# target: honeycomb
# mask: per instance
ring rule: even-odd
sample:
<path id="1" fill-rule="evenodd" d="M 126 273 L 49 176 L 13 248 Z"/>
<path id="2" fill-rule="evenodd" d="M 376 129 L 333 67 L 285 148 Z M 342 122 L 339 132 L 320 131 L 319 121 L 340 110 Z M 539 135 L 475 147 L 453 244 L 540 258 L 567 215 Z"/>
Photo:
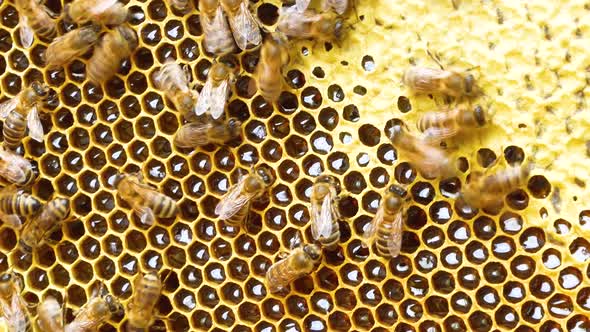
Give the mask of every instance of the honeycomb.
<path id="1" fill-rule="evenodd" d="M 152 330 L 187 331 L 534 331 L 590 331 L 590 241 L 590 200 L 585 186 L 590 179 L 590 147 L 588 107 L 590 4 L 583 1 L 463 1 L 455 11 L 450 1 L 356 1 L 356 13 L 347 22 L 348 31 L 341 46 L 302 41 L 291 44 L 292 61 L 285 73 L 287 85 L 275 109 L 247 89 L 258 59 L 258 50 L 248 50 L 236 55 L 242 70 L 228 107 L 230 115 L 244 122 L 243 139 L 234 146 L 199 148 L 193 151 L 177 149 L 170 143 L 182 120 L 149 78 L 168 57 L 189 65 L 196 80 L 203 85 L 213 58 L 203 52 L 198 11 L 180 16 L 161 0 L 130 1 L 125 5 L 132 11 L 131 25 L 139 34 L 139 47 L 103 89 L 88 83 L 85 74 L 86 58 L 76 60 L 61 70 L 44 70 L 40 56 L 48 45 L 37 40 L 29 52 L 13 41 L 18 39 L 18 15 L 11 1 L 0 1 L 1 100 L 15 96 L 26 83 L 43 78 L 59 97 L 53 108 L 41 115 L 46 135 L 43 144 L 25 138 L 23 151 L 41 173 L 31 192 L 46 201 L 54 194 L 72 199 L 72 217 L 28 258 L 16 254 L 17 236 L 11 228 L 0 226 L 0 270 L 13 269 L 25 278 L 24 298 L 33 305 L 49 295 L 66 301 L 66 318 L 87 301 L 97 280 L 125 304 L 131 295 L 133 278 L 142 271 L 155 270 L 167 276 L 157 306 L 158 316 Z M 423 179 L 391 145 L 385 134 L 398 118 L 412 125 L 423 110 L 436 109 L 437 101 L 427 96 L 413 96 L 400 84 L 402 71 L 411 64 L 435 66 L 425 50 L 435 51 L 446 66 L 465 70 L 472 67 L 487 95 L 480 102 L 491 110 L 493 124 L 450 147 L 465 163 L 465 169 L 489 166 L 497 157 L 510 163 L 533 159 L 536 167 L 526 187 L 511 194 L 499 214 L 488 214 L 458 205 L 455 200 L 465 176 L 442 181 Z M 340 250 L 326 254 L 316 272 L 293 283 L 287 296 L 268 294 L 263 284 L 265 272 L 299 231 L 310 242 L 308 203 L 312 180 L 321 173 L 337 176 L 343 188 Z M 361 246 L 360 236 L 377 209 L 380 194 L 391 180 L 406 185 L 413 198 L 404 227 L 402 255 L 388 261 Z M 246 228 L 232 229 L 216 219 L 213 208 L 241 172 L 260 162 L 272 166 L 279 175 L 267 199 L 254 205 Z M 160 219 L 152 228 L 141 224 L 112 188 L 117 171 L 141 171 L 148 182 L 179 202 L 181 214 L 176 220 Z M 280 0 L 260 0 L 250 4 L 266 30 L 275 30 Z M 102 332 L 122 329 L 126 318 L 120 313 L 101 328 Z M 47 5 L 57 13 L 63 8 L 64 2 L 48 0 Z M 61 22 L 60 32 L 74 28 Z"/>

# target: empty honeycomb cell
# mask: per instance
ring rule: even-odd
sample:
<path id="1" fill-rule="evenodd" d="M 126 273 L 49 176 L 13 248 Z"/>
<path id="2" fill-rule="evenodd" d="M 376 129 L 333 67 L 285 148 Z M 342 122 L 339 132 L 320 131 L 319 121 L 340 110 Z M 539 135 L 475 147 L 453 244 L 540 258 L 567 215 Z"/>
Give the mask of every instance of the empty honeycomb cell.
<path id="1" fill-rule="evenodd" d="M 360 114 L 357 106 L 352 104 L 348 105 L 346 105 L 343 109 L 343 119 L 350 122 L 358 122 L 360 119 Z"/>
<path id="2" fill-rule="evenodd" d="M 581 284 L 583 279 L 582 272 L 576 268 L 571 266 L 567 267 L 560 271 L 559 276 L 559 283 L 562 288 L 567 290 L 574 289 Z"/>
<path id="3" fill-rule="evenodd" d="M 457 220 L 452 222 L 448 227 L 447 231 L 449 239 L 456 243 L 461 244 L 465 243 L 470 237 L 471 233 L 469 226 L 465 223 L 461 221 Z"/>
<path id="4" fill-rule="evenodd" d="M 408 293 L 415 297 L 420 298 L 424 297 L 428 292 L 429 288 L 429 284 L 427 280 L 423 277 L 416 275 L 412 275 L 408 278 L 406 286 Z"/>
<path id="5" fill-rule="evenodd" d="M 492 252 L 495 257 L 506 260 L 512 257 L 516 252 L 516 246 L 514 241 L 512 238 L 505 236 L 497 236 L 492 242 Z"/>
<path id="6" fill-rule="evenodd" d="M 536 227 L 527 228 L 519 237 L 519 241 L 522 247 L 525 251 L 534 253 L 538 251 L 542 248 L 546 240 L 544 231 L 541 229 Z"/>
<path id="7" fill-rule="evenodd" d="M 505 212 L 500 216 L 499 223 L 502 230 L 506 233 L 510 235 L 514 235 L 518 233 L 522 230 L 523 226 L 523 220 L 521 216 L 517 214 L 510 212 Z"/>
<path id="8" fill-rule="evenodd" d="M 262 155 L 265 160 L 269 162 L 276 162 L 280 161 L 283 155 L 283 150 L 279 143 L 273 140 L 269 140 L 271 141 L 266 141 L 261 148 L 262 152 Z"/>
<path id="9" fill-rule="evenodd" d="M 507 163 L 512 165 L 514 164 L 518 164 L 522 163 L 525 157 L 525 153 L 524 153 L 523 149 L 517 146 L 510 145 L 504 149 L 504 157 Z"/>
<path id="10" fill-rule="evenodd" d="M 465 248 L 465 253 L 468 261 L 472 262 L 474 264 L 481 264 L 485 262 L 489 258 L 489 254 L 488 250 L 481 242 L 477 241 L 470 241 Z"/>
<path id="11" fill-rule="evenodd" d="M 22 83 L 21 78 L 12 73 L 7 73 L 5 77 L 3 79 L 2 85 L 5 91 L 10 94 L 14 96 L 15 96 L 20 92 L 20 88 Z"/>
<path id="12" fill-rule="evenodd" d="M 428 226 L 422 233 L 422 241 L 429 247 L 434 249 L 438 248 L 444 244 L 445 236 L 443 231 L 439 228 L 435 226 Z"/>
<path id="13" fill-rule="evenodd" d="M 590 257 L 589 252 L 590 246 L 590 242 L 583 238 L 579 237 L 572 241 L 572 242 L 569 246 L 569 250 L 571 255 L 578 261 L 583 262 L 587 261 Z"/>
<path id="14" fill-rule="evenodd" d="M 506 196 L 506 201 L 510 207 L 516 210 L 523 210 L 528 206 L 529 198 L 528 194 L 523 190 L 521 189 L 517 189 L 511 193 Z"/>
<path id="15" fill-rule="evenodd" d="M 74 60 L 73 62 L 68 65 L 67 70 L 68 77 L 73 81 L 78 82 L 83 82 L 85 79 L 86 73 L 86 69 L 85 64 L 78 60 Z"/>
<path id="16" fill-rule="evenodd" d="M 97 258 L 100 254 L 100 245 L 98 241 L 91 237 L 84 237 L 86 238 L 82 239 L 81 246 L 81 253 L 84 257 L 89 259 L 93 259 Z"/>
<path id="17" fill-rule="evenodd" d="M 486 168 L 491 166 L 495 162 L 497 157 L 495 153 L 491 150 L 487 148 L 482 148 L 477 151 L 477 158 L 478 164 L 482 167 Z"/>

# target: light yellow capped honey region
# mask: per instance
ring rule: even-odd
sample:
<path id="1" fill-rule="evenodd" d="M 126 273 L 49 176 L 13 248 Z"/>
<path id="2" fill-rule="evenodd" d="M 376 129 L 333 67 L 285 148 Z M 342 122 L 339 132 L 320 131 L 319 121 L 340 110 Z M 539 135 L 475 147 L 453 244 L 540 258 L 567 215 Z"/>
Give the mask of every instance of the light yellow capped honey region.
<path id="1" fill-rule="evenodd" d="M 202 53 L 202 36 L 197 12 L 178 17 L 162 0 L 128 2 L 132 15 L 130 23 L 140 36 L 138 49 L 116 77 L 99 90 L 87 82 L 82 58 L 62 70 L 44 71 L 40 57 L 47 45 L 37 40 L 30 51 L 18 47 L 17 13 L 9 0 L 0 4 L 1 99 L 15 96 L 23 85 L 42 78 L 58 93 L 60 104 L 43 116 L 46 138 L 44 144 L 25 139 L 24 154 L 39 165 L 40 176 L 32 193 L 45 201 L 55 194 L 72 199 L 72 216 L 64 227 L 36 251 L 34 262 L 7 256 L 17 243 L 15 232 L 5 226 L 0 227 L 1 270 L 11 267 L 25 276 L 25 298 L 33 304 L 49 294 L 61 299 L 67 294 L 68 317 L 89 298 L 95 281 L 104 281 L 109 291 L 126 304 L 135 274 L 154 268 L 169 276 L 157 306 L 160 316 L 155 325 L 171 331 L 418 331 L 508 330 L 539 331 L 590 329 L 590 288 L 588 281 L 588 204 L 585 185 L 590 179 L 587 162 L 588 121 L 586 95 L 590 12 L 582 2 L 463 1 L 456 11 L 449 1 L 357 1 L 358 20 L 354 14 L 347 22 L 349 29 L 341 45 L 326 46 L 310 41 L 294 42 L 285 90 L 275 111 L 246 89 L 259 53 L 255 49 L 236 55 L 243 69 L 227 113 L 244 121 L 244 139 L 239 147 L 208 147 L 194 151 L 178 150 L 171 143 L 181 119 L 155 90 L 150 75 L 170 56 L 190 65 L 194 77 L 203 85 L 213 58 Z M 453 207 L 460 181 L 426 181 L 412 171 L 403 155 L 397 157 L 385 134 L 386 122 L 397 117 L 413 128 L 420 113 L 438 108 L 428 96 L 411 96 L 401 84 L 402 71 L 411 64 L 437 66 L 426 54 L 426 48 L 438 54 L 447 68 L 474 71 L 487 95 L 478 102 L 492 111 L 492 125 L 449 144 L 456 156 L 466 157 L 472 169 L 492 155 L 518 158 L 518 146 L 537 166 L 532 175 L 541 175 L 551 182 L 551 193 L 536 185 L 524 190 L 529 202 L 511 202 L 496 216 Z M 300 229 L 310 241 L 307 208 L 310 185 L 321 171 L 339 177 L 343 190 L 340 252 L 327 254 L 315 274 L 294 283 L 287 297 L 266 294 L 263 284 L 265 271 L 290 244 L 290 240 Z M 403 255 L 390 261 L 361 248 L 360 237 L 377 207 L 380 194 L 393 179 L 406 185 L 414 198 L 405 227 Z M 268 202 L 256 203 L 245 230 L 230 229 L 216 220 L 213 207 L 239 173 L 257 163 L 266 163 L 278 171 Z M 141 225 L 111 187 L 117 170 L 142 171 L 147 181 L 178 201 L 182 213 L 176 221 L 162 220 L 149 229 Z M 274 30 L 279 1 L 259 1 L 251 5 L 267 30 Z M 103 327 L 105 331 L 122 328 L 125 319 L 120 314 Z M 65 3 L 51 1 L 48 6 L 59 12 Z"/>

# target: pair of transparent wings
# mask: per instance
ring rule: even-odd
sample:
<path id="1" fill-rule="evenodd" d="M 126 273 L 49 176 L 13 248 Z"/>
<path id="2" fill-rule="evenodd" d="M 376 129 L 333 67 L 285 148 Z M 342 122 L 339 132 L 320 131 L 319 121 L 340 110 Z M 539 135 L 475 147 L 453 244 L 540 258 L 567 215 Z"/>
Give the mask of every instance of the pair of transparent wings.
<path id="1" fill-rule="evenodd" d="M 29 136 L 39 142 L 43 142 L 43 136 L 44 136 L 42 124 L 39 117 L 39 112 L 36 104 L 31 107 L 26 117 L 27 127 L 29 131 Z M 0 104 L 0 119 L 4 121 L 8 116 L 11 112 L 15 110 L 20 98 L 16 97 L 11 99 Z"/>
<path id="2" fill-rule="evenodd" d="M 12 215 L 6 213 L 0 210 L 0 220 L 6 225 L 16 230 L 20 230 L 23 225 L 22 221 L 19 216 L 14 214 Z M 17 189 L 15 185 L 10 185 L 3 188 L 0 192 L 0 196 L 4 195 L 23 194 L 21 190 Z"/>
<path id="3" fill-rule="evenodd" d="M 5 299 L 1 299 L 1 307 L 3 318 L 6 318 L 5 322 L 6 322 L 7 331 L 26 331 L 28 324 L 31 324 L 27 309 L 24 301 L 19 293 L 13 293 L 9 300 Z M 0 332 L 2 329 L 1 324 L 0 326 Z"/>
<path id="4" fill-rule="evenodd" d="M 241 50 L 245 50 L 248 44 L 258 45 L 262 42 L 262 38 L 257 20 L 254 17 L 248 7 L 250 1 L 244 0 L 241 3 L 239 8 L 235 15 L 228 15 L 229 23 L 236 43 Z"/>
<path id="5" fill-rule="evenodd" d="M 241 210 L 245 206 L 249 205 L 254 198 L 258 193 L 256 192 L 245 192 L 244 189 L 245 183 L 249 175 L 242 175 L 236 184 L 230 187 L 227 192 L 222 198 L 215 208 L 215 213 L 219 216 L 220 220 L 226 220 L 230 218 Z"/>
<path id="6" fill-rule="evenodd" d="M 204 86 L 196 103 L 194 111 L 197 116 L 201 116 L 207 113 L 214 119 L 219 119 L 224 114 L 226 102 L 230 92 L 229 78 L 224 80 L 215 86 L 212 79 L 209 77 Z"/>
<path id="7" fill-rule="evenodd" d="M 312 236 L 315 240 L 319 240 L 321 238 L 328 238 L 332 233 L 334 231 L 333 226 L 339 219 L 339 214 L 335 205 L 336 193 L 332 188 L 329 193 L 324 196 L 321 205 L 313 201 L 311 205 L 311 230 Z"/>
<path id="8" fill-rule="evenodd" d="M 387 238 L 387 247 L 391 257 L 395 257 L 399 255 L 401 251 L 403 224 L 403 212 L 401 210 L 392 217 L 390 232 Z M 378 231 L 378 230 L 382 223 L 387 222 L 384 207 L 380 206 L 371 222 L 363 235 L 364 242 L 363 246 L 367 247 L 375 241 Z"/>
<path id="9" fill-rule="evenodd" d="M 133 202 L 132 207 L 134 212 L 140 219 L 141 223 L 145 224 L 150 226 L 154 224 L 156 218 L 153 209 L 149 207 L 144 205 L 152 191 L 155 189 L 146 184 L 131 183 L 132 189 L 134 191 L 141 197 L 141 199 Z M 142 202 L 143 204 L 139 203 Z"/>

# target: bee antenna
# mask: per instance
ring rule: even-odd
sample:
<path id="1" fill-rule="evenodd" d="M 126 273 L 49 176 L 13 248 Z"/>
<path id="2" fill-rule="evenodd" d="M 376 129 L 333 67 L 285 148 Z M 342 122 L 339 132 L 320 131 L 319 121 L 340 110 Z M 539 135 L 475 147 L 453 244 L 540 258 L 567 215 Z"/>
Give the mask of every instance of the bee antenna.
<path id="1" fill-rule="evenodd" d="M 427 46 L 426 51 L 429 56 L 432 60 L 436 62 L 441 69 L 441 70 L 445 70 L 443 65 L 441 63 L 438 55 L 436 54 L 433 55 L 430 50 L 429 42 L 427 42 Z"/>

